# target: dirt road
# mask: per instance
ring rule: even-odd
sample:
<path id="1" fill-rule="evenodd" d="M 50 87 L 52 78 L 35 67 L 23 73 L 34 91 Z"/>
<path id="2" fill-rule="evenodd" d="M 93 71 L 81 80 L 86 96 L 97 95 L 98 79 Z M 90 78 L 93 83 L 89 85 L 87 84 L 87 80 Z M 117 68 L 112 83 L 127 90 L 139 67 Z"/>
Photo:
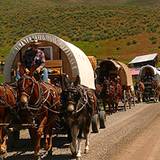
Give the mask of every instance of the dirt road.
<path id="1" fill-rule="evenodd" d="M 82 159 L 85 160 L 160 160 L 160 104 L 156 103 L 157 104 L 141 104 L 137 105 L 131 109 L 130 109 L 125 112 L 119 112 L 111 116 L 107 116 L 106 124 L 108 128 L 100 130 L 100 133 L 94 134 L 92 133 L 90 137 L 90 152 L 86 155 L 82 153 Z M 53 157 L 50 159 L 57 160 L 64 160 L 71 159 L 70 152 L 69 148 L 64 146 L 62 142 L 63 137 L 59 137 L 54 140 L 56 141 L 60 140 L 61 144 L 57 143 L 53 149 Z M 33 152 L 30 151 L 24 152 L 20 150 L 17 152 L 9 152 L 8 160 L 20 160 L 18 159 L 25 160 L 30 160 L 32 156 Z M 83 143 L 82 149 L 85 147 Z M 25 135 L 21 134 L 22 138 Z"/>
<path id="2" fill-rule="evenodd" d="M 128 113 L 120 113 L 117 115 L 115 115 L 115 121 L 113 121 L 114 117 L 109 117 L 109 121 L 111 122 L 108 126 L 106 130 L 102 131 L 97 138 L 93 138 L 94 143 L 91 143 L 90 150 L 90 154 L 86 155 L 84 159 L 101 160 L 160 160 L 160 156 L 156 159 L 156 157 L 160 150 L 160 144 L 158 141 L 160 138 L 160 125 L 158 125 L 160 122 L 160 105 L 158 104 L 149 104 L 143 105 L 142 103 L 139 107 L 132 110 L 129 110 Z"/>

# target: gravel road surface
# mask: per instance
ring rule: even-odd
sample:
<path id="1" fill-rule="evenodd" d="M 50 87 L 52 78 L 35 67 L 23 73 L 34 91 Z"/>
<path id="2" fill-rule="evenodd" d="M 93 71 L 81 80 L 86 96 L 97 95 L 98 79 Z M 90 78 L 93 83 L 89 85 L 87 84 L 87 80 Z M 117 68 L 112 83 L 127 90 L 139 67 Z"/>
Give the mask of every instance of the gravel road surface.
<path id="1" fill-rule="evenodd" d="M 131 109 L 129 109 L 125 112 L 119 112 L 107 117 L 106 121 L 106 125 L 107 125 L 106 129 L 101 129 L 99 133 L 95 134 L 91 132 L 90 139 L 90 148 L 89 152 L 86 156 L 82 151 L 82 159 L 85 160 L 160 160 L 160 104 L 156 103 L 144 104 L 143 103 L 137 105 Z M 28 131 L 21 131 L 21 138 L 22 138 L 16 148 L 16 151 L 11 149 L 8 154 L 8 160 L 33 160 L 33 151 L 32 145 L 29 139 Z M 51 159 L 52 160 L 68 160 L 72 159 L 69 148 L 68 149 L 68 144 L 65 143 L 66 137 L 61 135 L 55 138 L 54 137 L 53 157 L 42 158 L 47 160 Z M 45 151 L 41 150 L 42 157 Z M 84 149 L 84 142 L 82 145 L 82 149 Z"/>

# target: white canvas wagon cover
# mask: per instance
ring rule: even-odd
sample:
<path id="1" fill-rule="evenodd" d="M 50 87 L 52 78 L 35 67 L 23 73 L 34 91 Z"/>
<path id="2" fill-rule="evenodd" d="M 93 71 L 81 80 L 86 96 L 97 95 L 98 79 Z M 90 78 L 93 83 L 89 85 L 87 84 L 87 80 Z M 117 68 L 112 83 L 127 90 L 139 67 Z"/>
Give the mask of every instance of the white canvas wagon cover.
<path id="1" fill-rule="evenodd" d="M 133 86 L 132 76 L 127 65 L 123 63 L 116 60 L 110 59 L 107 59 L 103 60 L 100 64 L 100 72 L 113 72 L 111 71 L 117 72 L 117 73 L 120 77 L 122 85 L 129 86 Z"/>
<path id="2" fill-rule="evenodd" d="M 140 68 L 139 77 L 142 78 L 145 76 L 146 72 L 149 72 L 151 76 L 156 76 L 158 79 L 158 76 L 160 80 L 160 71 L 156 68 L 150 65 L 146 65 Z"/>
<path id="3" fill-rule="evenodd" d="M 117 63 L 119 63 L 121 67 L 120 72 L 119 70 L 121 79 L 122 82 L 122 85 L 133 86 L 133 83 L 132 76 L 129 69 L 127 65 L 123 63 L 118 61 Z"/>
<path id="4" fill-rule="evenodd" d="M 12 65 L 15 59 L 17 54 L 23 47 L 29 43 L 33 42 L 33 40 L 44 41 L 52 43 L 59 47 L 66 55 L 71 67 L 72 76 L 75 77 L 78 75 L 79 75 L 80 79 L 82 85 L 86 86 L 92 89 L 95 89 L 94 78 L 94 72 L 92 68 L 91 64 L 89 60 L 82 50 L 70 43 L 65 41 L 62 39 L 52 34 L 44 33 L 35 33 L 26 36 L 19 40 L 12 48 L 9 55 L 6 60 L 4 68 L 4 75 L 6 83 L 11 81 L 11 75 Z"/>

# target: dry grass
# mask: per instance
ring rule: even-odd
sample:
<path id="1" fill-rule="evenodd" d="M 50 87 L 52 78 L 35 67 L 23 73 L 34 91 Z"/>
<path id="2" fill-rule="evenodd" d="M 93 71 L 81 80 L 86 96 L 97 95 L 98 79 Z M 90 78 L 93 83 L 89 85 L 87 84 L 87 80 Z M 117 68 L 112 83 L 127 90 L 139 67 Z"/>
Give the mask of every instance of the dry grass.
<path id="1" fill-rule="evenodd" d="M 160 30 L 160 12 L 158 4 L 159 4 L 160 0 L 150 2 L 150 0 L 144 0 L 140 1 L 136 0 L 102 0 L 101 3 L 97 0 L 88 1 L 84 0 L 46 0 L 44 4 L 44 0 L 30 0 L 26 1 L 22 0 L 14 1 L 6 0 L 4 1 L 0 1 L 0 56 L 6 56 L 13 45 L 24 36 L 36 32 L 45 32 L 53 34 L 73 43 L 77 45 L 89 55 L 95 55 L 98 57 L 113 57 L 121 59 L 121 61 L 127 62 L 135 56 L 144 53 L 159 52 L 160 44 L 159 36 Z"/>
<path id="2" fill-rule="evenodd" d="M 145 54 L 156 53 L 154 52 L 159 53 L 160 51 L 160 39 L 158 35 L 154 33 L 141 33 L 141 34 L 133 36 L 127 37 L 126 39 L 116 40 L 118 41 L 112 40 L 106 40 L 94 42 L 80 42 L 74 43 L 81 48 L 84 48 L 85 53 L 86 53 L 89 55 L 96 55 L 98 59 L 99 58 L 112 57 L 119 59 L 124 62 L 127 62 L 134 58 L 135 56 Z M 152 37 L 157 37 L 156 44 L 152 44 L 152 41 L 149 39 Z M 130 42 L 129 44 L 128 46 L 128 42 Z M 94 49 L 93 47 L 94 45 Z"/>

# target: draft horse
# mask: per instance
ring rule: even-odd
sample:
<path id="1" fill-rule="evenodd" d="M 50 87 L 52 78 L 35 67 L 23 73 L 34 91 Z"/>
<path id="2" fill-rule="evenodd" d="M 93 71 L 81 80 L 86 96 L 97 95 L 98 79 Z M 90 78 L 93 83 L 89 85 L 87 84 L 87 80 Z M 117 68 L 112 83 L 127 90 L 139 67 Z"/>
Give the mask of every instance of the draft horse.
<path id="1" fill-rule="evenodd" d="M 125 105 L 125 107 L 127 107 L 127 103 L 130 110 L 133 104 L 134 107 L 135 105 L 135 95 L 133 94 L 135 94 L 133 90 L 132 92 L 131 86 L 123 86 L 123 101 Z M 126 110 L 126 108 L 124 109 Z"/>
<path id="2" fill-rule="evenodd" d="M 107 103 L 109 107 L 109 114 L 113 114 L 112 113 L 117 111 L 118 109 L 118 105 L 121 98 L 122 100 L 122 89 L 121 85 L 117 83 L 117 85 L 114 81 L 106 79 L 105 79 L 103 83 L 102 84 L 100 89 L 97 88 L 97 89 L 100 93 L 99 92 L 99 97 L 102 99 L 104 110 Z"/>
<path id="3" fill-rule="evenodd" d="M 89 137 L 90 127 L 92 115 L 96 113 L 97 111 L 96 101 L 96 97 L 94 92 L 88 88 L 84 86 L 80 85 L 80 81 L 75 82 L 77 83 L 71 83 L 66 89 L 64 94 L 65 96 L 66 116 L 67 123 L 70 130 L 71 137 L 71 141 L 70 148 L 72 155 L 78 159 L 81 157 L 81 142 L 83 135 L 85 139 L 85 153 L 87 153 L 89 149 Z"/>
<path id="4" fill-rule="evenodd" d="M 48 152 L 46 153 L 51 153 L 52 147 L 52 129 L 57 127 L 57 124 L 60 120 L 60 108 L 61 110 L 60 103 L 60 89 L 54 85 L 43 82 L 37 82 L 33 76 L 24 74 L 18 81 L 17 93 L 18 101 L 20 105 L 19 108 L 19 113 L 22 123 L 28 123 L 33 124 L 33 127 L 30 127 L 30 132 L 31 138 L 36 140 L 35 143 L 34 153 L 36 158 L 38 158 L 39 154 L 41 137 L 44 132 L 45 138 L 45 148 Z"/>
<path id="5" fill-rule="evenodd" d="M 160 83 L 156 81 L 155 82 L 153 86 L 154 92 L 154 100 L 155 102 L 159 102 L 160 100 Z"/>
<path id="6" fill-rule="evenodd" d="M 4 123 L 9 123 L 11 119 L 11 115 L 13 116 L 15 112 L 16 108 L 16 94 L 13 88 L 9 85 L 5 83 L 2 85 L 0 85 L 0 122 L 2 125 L 0 127 L 0 155 L 5 155 L 7 152 L 7 141 L 6 143 L 7 139 L 7 129 L 5 125 L 3 126 Z"/>
<path id="7" fill-rule="evenodd" d="M 135 88 L 135 94 L 137 98 L 138 102 L 143 102 L 144 98 L 143 95 L 145 90 L 145 86 L 143 82 L 141 81 L 140 81 L 136 83 Z"/>

